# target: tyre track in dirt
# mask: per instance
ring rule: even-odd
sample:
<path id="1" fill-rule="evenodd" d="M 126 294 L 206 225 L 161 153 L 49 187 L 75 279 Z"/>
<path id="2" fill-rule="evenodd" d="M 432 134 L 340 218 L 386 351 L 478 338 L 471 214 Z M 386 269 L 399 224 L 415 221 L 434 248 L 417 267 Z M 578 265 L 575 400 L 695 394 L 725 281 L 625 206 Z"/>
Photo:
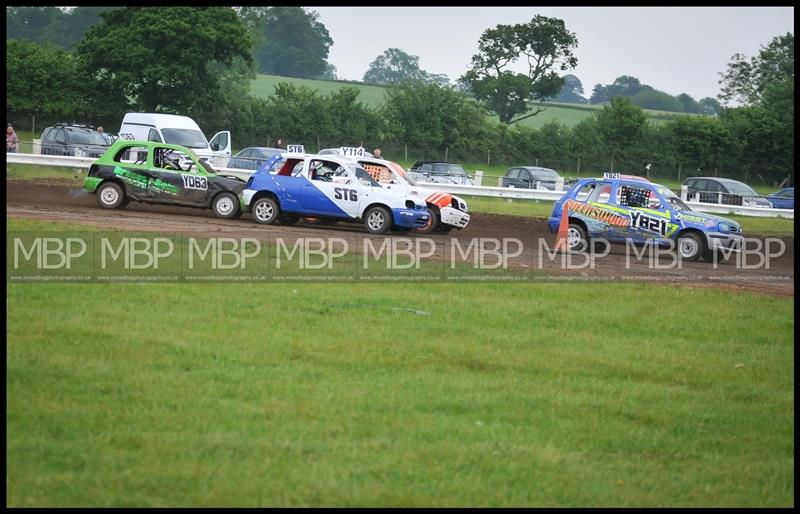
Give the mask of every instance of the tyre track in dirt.
<path id="1" fill-rule="evenodd" d="M 716 287 L 732 290 L 747 290 L 794 296 L 794 237 L 781 237 L 787 250 L 779 257 L 771 260 L 769 269 L 740 269 L 734 260 L 720 262 L 716 269 L 708 262 L 683 262 L 681 268 L 667 269 L 651 269 L 648 251 L 643 260 L 627 259 L 625 245 L 611 245 L 609 254 L 595 261 L 594 268 L 563 269 L 562 254 L 552 258 L 540 250 L 540 239 L 552 249 L 556 239 L 548 230 L 546 220 L 534 218 L 473 213 L 471 223 L 466 229 L 446 235 L 439 233 L 424 235 L 401 233 L 388 236 L 392 238 L 403 237 L 413 241 L 424 238 L 434 242 L 437 250 L 431 259 L 461 258 L 455 249 L 456 239 L 460 248 L 467 249 L 473 238 L 519 240 L 525 246 L 521 255 L 509 259 L 509 266 L 520 270 L 540 269 L 556 280 L 570 281 L 588 279 L 667 282 L 689 287 Z M 341 223 L 331 226 L 310 225 L 302 221 L 293 226 L 265 226 L 255 224 L 247 213 L 239 219 L 227 220 L 214 218 L 209 210 L 144 204 L 132 202 L 123 210 L 110 211 L 97 207 L 94 196 L 77 187 L 7 180 L 7 217 L 57 221 L 105 229 L 114 229 L 169 233 L 190 233 L 195 237 L 250 237 L 269 242 L 281 237 L 287 244 L 300 238 L 338 238 L 347 241 L 351 248 L 362 249 L 364 240 L 371 239 L 376 248 L 385 236 L 369 235 L 361 224 Z M 510 250 L 518 247 L 512 240 Z M 661 263 L 669 264 L 670 258 Z"/>

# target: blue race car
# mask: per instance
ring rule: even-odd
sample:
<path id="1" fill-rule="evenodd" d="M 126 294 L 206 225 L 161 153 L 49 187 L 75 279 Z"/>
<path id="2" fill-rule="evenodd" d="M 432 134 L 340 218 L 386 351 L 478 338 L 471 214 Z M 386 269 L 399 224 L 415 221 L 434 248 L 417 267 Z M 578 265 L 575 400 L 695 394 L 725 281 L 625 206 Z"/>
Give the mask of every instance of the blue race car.
<path id="1" fill-rule="evenodd" d="M 794 209 L 794 187 L 790 188 L 784 188 L 768 196 L 767 198 L 772 204 L 773 208 L 790 209 Z"/>
<path id="2" fill-rule="evenodd" d="M 403 189 L 384 188 L 360 165 L 350 159 L 337 155 L 311 155 L 300 153 L 288 153 L 275 156 L 265 163 L 252 175 L 240 196 L 245 211 L 250 211 L 256 223 L 269 224 L 293 224 L 301 217 L 313 217 L 329 221 L 363 222 L 370 233 L 383 234 L 390 230 L 405 231 L 429 225 L 430 215 L 423 196 L 413 195 Z"/>
<path id="3" fill-rule="evenodd" d="M 709 261 L 714 251 L 722 249 L 739 251 L 743 238 L 740 225 L 734 221 L 718 216 L 693 211 L 668 188 L 654 183 L 620 178 L 610 174 L 609 178 L 581 179 L 556 202 L 548 224 L 550 231 L 554 233 L 558 232 L 564 210 L 567 209 L 568 223 L 567 241 L 570 250 L 586 250 L 592 237 L 612 242 L 623 242 L 629 239 L 638 244 L 653 241 L 662 246 L 676 244 L 680 257 L 685 260 L 696 260 L 702 257 Z"/>

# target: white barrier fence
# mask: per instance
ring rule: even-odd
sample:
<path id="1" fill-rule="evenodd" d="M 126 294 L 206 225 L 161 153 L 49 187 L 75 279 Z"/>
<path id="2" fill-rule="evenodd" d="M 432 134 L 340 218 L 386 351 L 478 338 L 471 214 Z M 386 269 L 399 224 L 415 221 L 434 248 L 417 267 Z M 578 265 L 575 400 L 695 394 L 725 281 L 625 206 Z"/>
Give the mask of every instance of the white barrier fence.
<path id="1" fill-rule="evenodd" d="M 541 189 L 527 189 L 430 183 L 419 183 L 424 187 L 431 190 L 459 195 L 463 195 L 511 199 L 556 201 L 564 195 L 563 191 L 556 191 Z M 695 211 L 724 214 L 733 214 L 762 217 L 775 217 L 794 218 L 794 209 L 783 209 L 728 205 L 685 201 Z M 7 153 L 7 162 L 11 163 L 47 166 L 57 166 L 71 168 L 89 168 L 96 159 L 92 158 L 15 153 Z M 255 171 L 249 170 L 215 167 L 217 171 L 247 180 Z"/>

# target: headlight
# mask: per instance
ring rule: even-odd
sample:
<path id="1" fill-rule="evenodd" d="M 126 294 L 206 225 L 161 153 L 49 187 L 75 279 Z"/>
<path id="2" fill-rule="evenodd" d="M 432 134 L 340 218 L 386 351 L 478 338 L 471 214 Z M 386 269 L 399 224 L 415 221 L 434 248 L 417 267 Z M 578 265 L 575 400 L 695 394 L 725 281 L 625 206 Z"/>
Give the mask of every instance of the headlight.
<path id="1" fill-rule="evenodd" d="M 724 223 L 720 223 L 718 226 L 718 231 L 724 233 L 729 233 L 731 228 L 730 225 Z"/>

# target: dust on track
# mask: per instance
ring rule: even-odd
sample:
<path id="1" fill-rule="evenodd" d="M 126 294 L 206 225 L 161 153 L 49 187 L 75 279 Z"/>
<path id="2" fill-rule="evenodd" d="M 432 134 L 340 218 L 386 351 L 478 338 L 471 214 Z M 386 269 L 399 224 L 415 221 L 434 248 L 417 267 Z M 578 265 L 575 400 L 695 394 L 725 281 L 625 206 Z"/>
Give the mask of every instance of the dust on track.
<path id="1" fill-rule="evenodd" d="M 738 269 L 733 260 L 720 262 L 716 270 L 707 262 L 683 262 L 680 269 L 651 269 L 646 258 L 639 261 L 627 258 L 625 245 L 612 245 L 609 255 L 596 260 L 594 269 L 563 270 L 561 256 L 554 259 L 538 249 L 540 237 L 552 248 L 556 237 L 548 231 L 546 219 L 473 213 L 471 223 L 466 229 L 446 235 L 436 233 L 425 235 L 403 233 L 398 236 L 414 238 L 428 238 L 436 242 L 436 251 L 432 259 L 444 259 L 455 238 L 463 249 L 475 238 L 518 240 L 525 246 L 522 254 L 509 260 L 510 267 L 540 269 L 557 279 L 601 278 L 605 280 L 663 282 L 689 287 L 712 287 L 728 290 L 745 290 L 793 297 L 794 289 L 794 237 L 781 237 L 787 249 L 780 257 L 771 260 L 769 269 Z M 93 195 L 76 186 L 35 183 L 28 181 L 7 181 L 7 198 L 6 211 L 8 217 L 55 221 L 116 230 L 191 233 L 196 237 L 251 237 L 267 241 L 279 237 L 288 242 L 301 238 L 315 237 L 344 239 L 354 248 L 359 248 L 363 239 L 381 240 L 385 237 L 367 234 L 362 225 L 342 223 L 331 226 L 310 225 L 302 221 L 293 226 L 267 226 L 255 224 L 247 213 L 237 220 L 215 219 L 209 210 L 146 204 L 131 202 L 125 209 L 112 211 L 99 208 Z"/>

